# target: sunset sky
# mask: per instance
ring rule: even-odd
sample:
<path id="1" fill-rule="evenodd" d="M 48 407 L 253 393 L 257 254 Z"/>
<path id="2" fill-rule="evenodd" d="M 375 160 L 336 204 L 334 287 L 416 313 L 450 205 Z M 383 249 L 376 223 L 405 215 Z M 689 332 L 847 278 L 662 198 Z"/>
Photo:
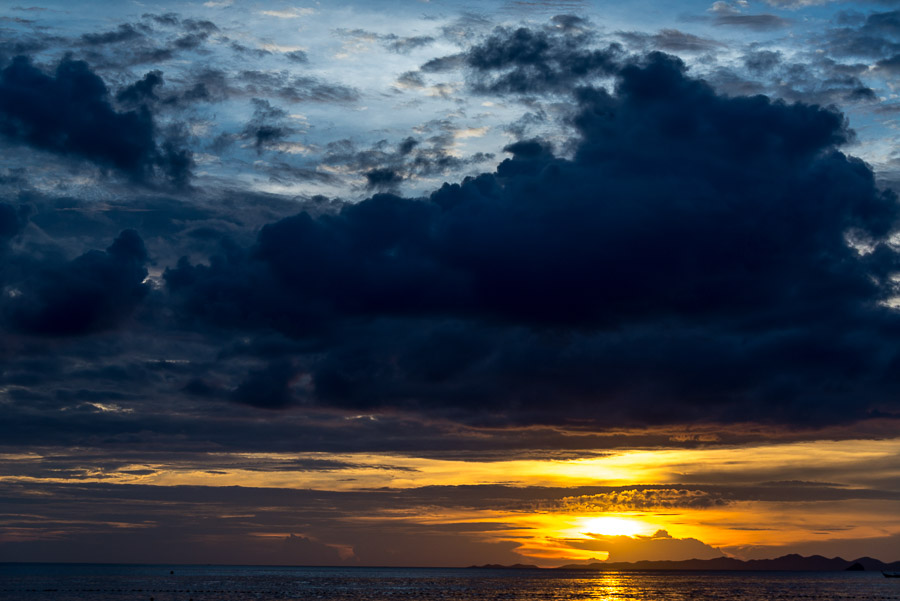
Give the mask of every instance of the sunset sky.
<path id="1" fill-rule="evenodd" d="M 900 559 L 900 1 L 758 0 L 715 1 L 441 0 L 298 2 L 215 0 L 203 2 L 60 0 L 0 8 L 0 561 L 39 561 L 441 566 L 731 557 L 764 558 L 793 554 Z"/>

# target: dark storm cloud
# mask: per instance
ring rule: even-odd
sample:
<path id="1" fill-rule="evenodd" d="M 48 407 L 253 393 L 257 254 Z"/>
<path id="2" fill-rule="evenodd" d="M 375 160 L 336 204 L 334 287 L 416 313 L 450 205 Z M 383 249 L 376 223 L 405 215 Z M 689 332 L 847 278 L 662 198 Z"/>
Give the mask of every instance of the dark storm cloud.
<path id="1" fill-rule="evenodd" d="M 396 186 L 403 180 L 402 176 L 393 170 L 385 168 L 377 168 L 365 173 L 367 185 L 370 189 L 388 189 Z"/>
<path id="2" fill-rule="evenodd" d="M 26 276 L 23 281 L 15 283 L 15 292 L 5 304 L 4 310 L 8 327 L 21 332 L 49 336 L 77 336 L 114 328 L 133 311 L 150 290 L 143 282 L 148 273 L 145 267 L 148 258 L 142 241 L 134 230 L 125 230 L 105 252 L 91 251 L 69 262 L 55 266 L 39 265 L 37 271 Z"/>
<path id="3" fill-rule="evenodd" d="M 184 371 L 189 363 L 147 362 L 143 354 L 152 346 L 144 342 L 134 347 L 124 339 L 116 342 L 115 328 L 151 320 L 156 307 L 147 277 L 147 254 L 164 264 L 173 264 L 182 253 L 205 255 L 218 246 L 215 236 L 251 243 L 257 225 L 295 212 L 298 202 L 255 195 L 236 199 L 218 195 L 214 204 L 206 206 L 198 196 L 188 203 L 165 197 L 131 198 L 105 203 L 21 193 L 19 202 L 0 203 L 0 309 L 6 334 L 0 338 L 0 353 L 4 358 L 3 381 L 14 388 L 9 395 L 31 394 L 46 400 L 47 419 L 62 405 L 73 409 L 93 395 L 119 396 L 136 402 L 159 391 L 180 387 L 193 374 Z M 193 346 L 181 344 L 178 352 L 167 344 L 163 324 L 154 324 L 161 346 L 152 351 L 153 356 L 185 360 L 183 350 Z M 128 232 L 110 246 L 124 228 L 139 228 L 150 252 L 142 256 L 141 241 Z M 89 420 L 72 422 L 79 429 L 125 428 Z M 36 336 L 30 343 L 18 343 L 24 334 Z M 38 431 L 24 426 L 21 433 L 31 436 Z M 67 339 L 65 350 L 59 345 L 59 336 Z M 206 238 L 196 235 L 198 231 L 210 232 Z M 35 359 L 42 354 L 54 362 Z M 107 332 L 106 338 L 98 338 L 96 332 Z M 88 249 L 109 247 L 106 252 Z M 16 420 L 10 412 L 6 417 L 12 422 Z"/>
<path id="4" fill-rule="evenodd" d="M 4 444 L 45 446 L 48 440 L 59 446 L 94 448 L 98 445 L 116 449 L 116 453 L 157 451 L 195 453 L 202 448 L 243 452 L 376 452 L 423 453 L 448 458 L 497 460 L 529 453 L 531 448 L 629 447 L 636 445 L 672 445 L 669 434 L 607 436 L 601 435 L 574 436 L 554 428 L 530 428 L 527 433 L 502 428 L 486 433 L 448 422 L 433 422 L 427 417 L 372 415 L 318 409 L 310 403 L 309 376 L 298 373 L 290 385 L 288 405 L 304 411 L 265 412 L 236 398 L 235 391 L 262 369 L 260 358 L 218 357 L 216 351 L 232 342 L 222 337 L 207 337 L 204 345 L 197 344 L 196 336 L 177 330 L 168 338 L 158 329 L 151 334 L 136 336 L 131 343 L 113 330 L 81 340 L 70 337 L 32 339 L 16 353 L 5 351 L 3 375 L 4 388 L 15 403 L 6 409 L 0 428 Z M 131 398 L 115 401 L 116 407 L 101 407 L 78 399 L 82 390 L 95 392 L 131 390 Z M 106 368 L 121 368 L 133 376 L 127 381 L 95 380 L 78 369 L 86 362 Z M 262 336 L 254 337 L 252 352 L 271 357 L 313 352 L 320 348 L 311 344 L 283 345 L 285 350 L 261 349 Z M 147 361 L 147 354 L 174 358 L 166 361 Z M 441 366 L 432 362 L 432 373 L 440 374 Z M 60 356 L 47 359 L 52 350 Z M 546 451 L 535 457 L 546 458 Z"/>
<path id="5" fill-rule="evenodd" d="M 592 34 L 579 27 L 583 21 L 562 20 L 542 29 L 497 27 L 490 34 L 471 46 L 464 53 L 435 58 L 421 65 L 420 70 L 425 73 L 438 73 L 462 68 L 466 70 L 468 86 L 477 93 L 532 95 L 546 93 L 567 93 L 576 85 L 614 74 L 624 57 L 623 48 L 616 43 L 603 48 L 594 48 Z M 674 37 L 670 32 L 659 34 L 660 40 Z"/>
<path id="6" fill-rule="evenodd" d="M 21 232 L 27 221 L 31 208 L 26 205 L 15 205 L 7 203 L 0 203 L 0 252 L 2 252 L 4 244 Z"/>
<path id="7" fill-rule="evenodd" d="M 895 412 L 894 341 L 898 325 L 894 312 L 879 305 L 895 293 L 890 277 L 899 261 L 885 241 L 896 225 L 897 197 L 878 189 L 867 165 L 834 149 L 852 138 L 840 113 L 815 106 L 777 102 L 764 97 L 726 97 L 687 75 L 677 59 L 657 54 L 620 70 L 615 95 L 592 87 L 577 90 L 574 124 L 581 136 L 571 160 L 557 158 L 546 143 L 536 139 L 511 145 L 497 171 L 444 186 L 423 200 L 383 194 L 320 216 L 301 214 L 264 227 L 252 248 L 229 247 L 200 265 L 184 260 L 164 276 L 184 320 L 237 329 L 273 328 L 299 339 L 320 340 L 319 353 L 294 355 L 296 374 L 309 373 L 308 401 L 358 411 L 398 407 L 493 425 L 568 420 L 570 416 L 621 424 L 756 420 L 795 423 L 825 423 Z M 847 244 L 848 238 L 874 251 L 863 253 Z"/>
<path id="8" fill-rule="evenodd" d="M 191 165 L 191 154 L 169 142 L 157 145 L 154 117 L 146 106 L 125 112 L 118 112 L 111 106 L 109 90 L 103 80 L 84 62 L 65 58 L 58 65 L 54 73 L 50 75 L 35 67 L 27 57 L 19 56 L 0 72 L 0 133 L 10 141 L 64 156 L 87 160 L 106 168 L 112 168 L 136 180 L 147 180 L 159 173 L 178 185 L 186 182 Z"/>
<path id="9" fill-rule="evenodd" d="M 706 422 L 770 421 L 790 424 L 833 423 L 895 413 L 897 318 L 881 304 L 895 294 L 891 276 L 899 262 L 889 243 L 897 214 L 896 198 L 877 189 L 868 166 L 835 150 L 853 137 L 839 112 L 756 97 L 727 97 L 687 75 L 679 61 L 656 53 L 642 61 L 591 63 L 590 41 L 572 24 L 554 29 L 498 29 L 459 56 L 471 80 L 486 90 L 515 72 L 538 93 L 563 94 L 568 84 L 570 123 L 579 136 L 562 146 L 566 159 L 540 138 L 510 144 L 497 171 L 446 184 L 423 199 L 380 193 L 356 205 L 326 200 L 305 202 L 305 212 L 288 217 L 285 206 L 262 217 L 264 203 L 255 198 L 217 199 L 218 207 L 161 200 L 102 206 L 73 201 L 0 212 L 11 257 L 2 274 L 7 328 L 22 338 L 106 336 L 132 322 L 157 334 L 160 355 L 176 352 L 183 364 L 125 371 L 148 392 L 133 394 L 110 379 L 56 375 L 43 384 L 33 378 L 40 368 L 14 362 L 6 375 L 11 396 L 31 396 L 32 406 L 83 411 L 78 420 L 22 412 L 7 419 L 5 435 L 27 439 L 42 429 L 70 442 L 96 435 L 141 437 L 140 431 L 175 433 L 186 424 L 103 413 L 93 403 L 138 407 L 142 394 L 202 408 L 223 407 L 235 420 L 229 427 L 193 426 L 201 439 L 232 444 L 248 411 L 302 407 L 321 412 L 320 421 L 303 426 L 303 445 L 320 448 L 342 422 L 334 414 L 416 414 L 418 435 L 403 434 L 401 421 L 357 425 L 359 438 L 328 443 L 364 447 L 385 430 L 397 429 L 398 446 L 443 447 L 429 419 L 448 419 L 491 428 L 543 423 L 637 425 Z M 448 117 L 365 148 L 345 140 L 326 147 L 324 165 L 357 174 L 360 188 L 390 189 L 399 180 L 437 174 L 485 161 L 487 156 L 452 154 L 458 128 Z M 284 110 L 269 101 L 301 80 L 285 72 L 245 71 L 240 79 L 206 70 L 174 92 L 203 84 L 204 100 L 260 92 L 252 121 L 231 137 L 269 154 L 298 134 Z M 132 76 L 118 94 L 118 112 L 104 84 L 82 62 L 78 64 L 98 114 L 110 119 L 109 135 L 136 132 L 119 126 L 124 114 L 147 120 L 143 160 L 154 168 L 179 147 L 156 143 L 151 111 L 167 102 L 161 71 Z M 114 225 L 137 228 L 150 253 L 89 251 L 109 245 Z M 267 166 L 270 178 L 330 181 L 329 171 L 285 161 Z M 72 341 L 70 363 L 82 352 L 107 368 L 126 368 L 139 350 L 136 342 L 118 358 Z M 834 64 L 834 89 L 856 90 L 856 66 Z M 794 67 L 758 52 L 747 60 L 770 72 Z M 57 256 L 36 243 L 41 235 L 71 237 Z M 54 90 L 63 75 L 47 75 L 23 61 L 27 73 Z M 164 275 L 157 290 L 144 281 L 150 255 Z M 615 93 L 586 85 L 609 72 L 616 79 Z M 588 58 L 586 72 L 560 67 L 564 57 Z M 31 145 L 57 143 L 59 128 Z M 184 345 L 184 336 L 208 341 Z M 557 80 L 541 75 L 560 68 Z"/>
<path id="10" fill-rule="evenodd" d="M 281 409 L 290 405 L 294 401 L 294 396 L 291 390 L 291 385 L 298 375 L 296 369 L 287 360 L 276 360 L 263 369 L 251 372 L 248 377 L 234 392 L 234 397 L 237 401 L 251 406 L 269 409 Z"/>
<path id="11" fill-rule="evenodd" d="M 598 76 L 608 76 L 614 73 L 622 56 L 622 48 L 614 43 L 603 49 L 591 49 L 584 36 L 557 32 L 552 29 L 538 30 L 523 28 L 513 29 L 498 27 L 486 39 L 467 50 L 464 55 L 465 64 L 470 71 L 471 79 L 470 84 L 475 91 L 485 93 L 533 94 L 543 92 L 569 92 L 572 86 Z"/>

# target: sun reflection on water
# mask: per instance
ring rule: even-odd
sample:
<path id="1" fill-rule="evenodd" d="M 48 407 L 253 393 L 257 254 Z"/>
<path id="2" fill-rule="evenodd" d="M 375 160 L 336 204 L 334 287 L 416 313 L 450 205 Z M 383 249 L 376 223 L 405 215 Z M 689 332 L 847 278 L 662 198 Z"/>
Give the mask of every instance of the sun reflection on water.
<path id="1" fill-rule="evenodd" d="M 626 585 L 620 573 L 616 572 L 605 572 L 600 574 L 594 579 L 591 580 L 591 586 L 584 591 L 584 599 L 594 599 L 600 601 L 620 601 L 631 597 L 626 592 Z"/>

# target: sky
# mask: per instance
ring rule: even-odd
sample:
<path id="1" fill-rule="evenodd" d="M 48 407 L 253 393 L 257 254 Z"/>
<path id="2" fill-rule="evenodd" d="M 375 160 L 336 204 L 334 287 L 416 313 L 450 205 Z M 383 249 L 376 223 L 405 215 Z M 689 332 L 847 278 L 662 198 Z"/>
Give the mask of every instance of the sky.
<path id="1" fill-rule="evenodd" d="M 446 566 L 704 558 L 769 558 L 791 553 L 900 561 L 900 128 L 900 1 L 761 0 L 701 2 L 540 0 L 104 2 L 47 2 L 0 6 L 0 561 Z"/>

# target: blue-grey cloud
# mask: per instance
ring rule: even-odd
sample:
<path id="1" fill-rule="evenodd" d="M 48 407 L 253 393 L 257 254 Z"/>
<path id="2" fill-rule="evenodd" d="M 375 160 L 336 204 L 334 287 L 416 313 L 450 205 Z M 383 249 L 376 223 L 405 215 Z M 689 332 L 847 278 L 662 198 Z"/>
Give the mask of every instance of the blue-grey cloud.
<path id="1" fill-rule="evenodd" d="M 435 38 L 431 36 L 416 36 L 404 37 L 393 34 L 381 34 L 360 29 L 338 29 L 334 32 L 342 38 L 362 43 L 369 42 L 374 42 L 379 44 L 389 51 L 402 54 L 409 53 L 410 51 L 430 45 L 435 42 Z"/>
<path id="2" fill-rule="evenodd" d="M 664 29 L 652 35 L 641 32 L 622 32 L 618 35 L 625 41 L 632 45 L 643 47 L 647 50 L 653 49 L 674 52 L 707 52 L 726 47 L 723 43 L 710 38 L 706 38 L 680 31 L 676 29 Z"/>
<path id="3" fill-rule="evenodd" d="M 864 17 L 857 13 L 845 14 L 843 19 L 839 19 L 839 27 L 826 31 L 824 35 L 825 48 L 834 56 L 843 57 L 885 58 L 900 52 L 900 10 L 871 13 Z"/>
<path id="4" fill-rule="evenodd" d="M 144 37 L 144 33 L 140 31 L 133 24 L 121 24 L 116 30 L 102 33 L 90 33 L 81 35 L 81 40 L 84 44 L 91 45 L 102 45 L 132 41 L 138 38 Z"/>
<path id="5" fill-rule="evenodd" d="M 782 28 L 787 26 L 790 22 L 783 18 L 776 15 L 768 14 L 722 14 L 713 17 L 712 22 L 714 25 L 723 26 L 741 27 L 754 30 L 762 31 Z"/>

